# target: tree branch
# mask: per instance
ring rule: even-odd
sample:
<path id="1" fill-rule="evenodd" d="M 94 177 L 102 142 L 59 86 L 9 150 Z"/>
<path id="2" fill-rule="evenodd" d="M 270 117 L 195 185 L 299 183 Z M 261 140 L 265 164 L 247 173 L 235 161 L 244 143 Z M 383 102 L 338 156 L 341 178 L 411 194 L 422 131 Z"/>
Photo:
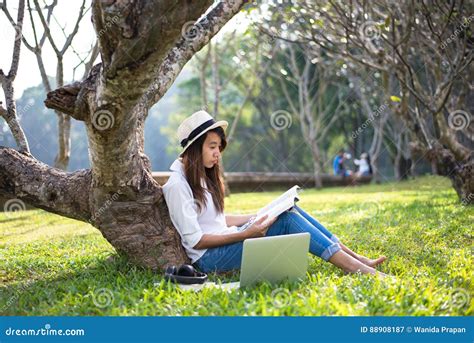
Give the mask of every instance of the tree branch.
<path id="1" fill-rule="evenodd" d="M 195 28 L 199 33 L 196 38 L 191 40 L 185 37 L 181 37 L 175 46 L 164 59 L 157 70 L 152 74 L 159 75 L 154 81 L 145 94 L 145 99 L 147 106 L 150 107 L 157 102 L 165 93 L 171 85 L 181 70 L 196 52 L 202 49 L 210 40 L 234 15 L 238 13 L 247 0 L 237 0 L 230 2 L 220 2 L 205 16 L 195 24 Z"/>
<path id="2" fill-rule="evenodd" d="M 49 26 L 46 20 L 43 15 L 41 7 L 39 5 L 38 0 L 33 0 L 37 11 L 44 29 L 46 31 L 44 31 L 51 45 L 57 56 L 60 56 L 61 54 L 55 43 L 50 31 Z"/>
<path id="3" fill-rule="evenodd" d="M 14 88 L 13 83 L 16 77 L 19 64 L 21 41 L 25 4 L 25 0 L 20 0 L 17 16 L 17 22 L 15 26 L 15 37 L 12 56 L 12 63 L 8 75 L 5 75 L 2 69 L 0 69 L 0 81 L 5 95 L 6 109 L 1 111 L 2 116 L 6 121 L 18 146 L 20 151 L 30 154 L 30 151 L 27 139 L 18 120 L 16 110 L 16 104 L 14 98 Z M 2 4 L 2 8 L 6 8 L 6 4 Z"/>
<path id="4" fill-rule="evenodd" d="M 47 108 L 54 109 L 69 115 L 77 120 L 84 121 L 90 111 L 87 101 L 88 95 L 95 91 L 96 84 L 101 68 L 100 62 L 91 69 L 87 78 L 82 81 L 77 81 L 71 84 L 66 85 L 48 93 L 47 92 L 47 97 L 44 103 Z"/>
<path id="5" fill-rule="evenodd" d="M 87 222 L 90 218 L 89 199 L 91 180 L 91 174 L 90 170 L 80 170 L 72 173 L 68 173 L 58 169 L 49 166 L 39 161 L 32 157 L 22 154 L 15 150 L 10 148 L 0 147 L 0 191 L 1 195 L 11 196 L 15 195 L 18 199 L 23 200 L 27 203 L 54 213 Z"/>

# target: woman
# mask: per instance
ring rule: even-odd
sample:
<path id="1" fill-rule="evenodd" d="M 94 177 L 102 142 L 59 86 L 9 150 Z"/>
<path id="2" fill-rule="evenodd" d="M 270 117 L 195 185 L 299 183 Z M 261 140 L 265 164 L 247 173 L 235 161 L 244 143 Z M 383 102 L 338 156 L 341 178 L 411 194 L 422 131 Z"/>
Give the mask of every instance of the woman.
<path id="1" fill-rule="evenodd" d="M 178 130 L 178 137 L 183 149 L 178 159 L 174 161 L 170 168 L 172 172 L 168 181 L 163 187 L 164 196 L 168 205 L 171 219 L 179 233 L 186 252 L 194 265 L 203 272 L 222 272 L 240 268 L 243 244 L 244 239 L 250 238 L 307 232 L 311 235 L 309 251 L 313 254 L 331 263 L 347 272 L 357 272 L 384 275 L 373 268 L 385 260 L 384 256 L 374 260 L 355 253 L 343 244 L 319 222 L 297 206 L 294 207 L 275 218 L 263 218 L 242 232 L 238 229 L 255 215 L 224 215 L 224 187 L 220 177 L 219 162 L 222 152 L 226 146 L 225 130 L 229 124 L 225 121 L 215 121 L 206 111 L 198 111 L 183 121 Z"/>
<path id="2" fill-rule="evenodd" d="M 356 159 L 354 160 L 354 164 L 356 164 L 359 168 L 359 169 L 356 175 L 359 177 L 362 176 L 367 176 L 372 175 L 372 168 L 370 163 L 370 159 L 368 154 L 364 152 L 365 153 L 361 153 L 360 160 Z"/>

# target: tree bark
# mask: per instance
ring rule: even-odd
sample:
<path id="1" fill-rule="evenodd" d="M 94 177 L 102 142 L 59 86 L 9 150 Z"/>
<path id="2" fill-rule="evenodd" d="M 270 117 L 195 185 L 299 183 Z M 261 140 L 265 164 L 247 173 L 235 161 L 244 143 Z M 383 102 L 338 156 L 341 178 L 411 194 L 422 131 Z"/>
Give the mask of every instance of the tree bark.
<path id="1" fill-rule="evenodd" d="M 89 196 L 91 189 L 91 170 L 81 170 L 71 173 L 67 173 L 63 171 L 49 166 L 37 160 L 29 154 L 19 152 L 11 148 L 0 147 L 0 194 L 6 196 L 15 197 L 33 206 L 67 217 L 87 222 L 91 219 L 90 210 Z"/>
<path id="2" fill-rule="evenodd" d="M 314 178 L 315 188 L 320 189 L 323 187 L 321 176 L 322 172 L 321 163 L 320 164 L 321 158 L 319 147 L 315 144 L 313 145 L 311 149 L 313 156 L 313 160 Z"/>
<path id="3" fill-rule="evenodd" d="M 436 167 L 438 174 L 448 177 L 451 180 L 453 187 L 457 193 L 463 205 L 469 205 L 474 203 L 474 152 L 471 152 L 469 156 L 462 161 L 458 161 L 452 151 L 444 148 L 437 142 L 429 152 L 428 150 L 428 158 Z"/>

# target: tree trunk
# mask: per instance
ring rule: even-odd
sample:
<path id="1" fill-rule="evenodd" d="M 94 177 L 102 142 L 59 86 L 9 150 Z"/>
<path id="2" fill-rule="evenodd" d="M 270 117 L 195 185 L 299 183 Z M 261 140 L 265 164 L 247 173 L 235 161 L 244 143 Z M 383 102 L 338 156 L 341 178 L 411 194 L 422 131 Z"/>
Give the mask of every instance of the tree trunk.
<path id="1" fill-rule="evenodd" d="M 397 181 L 399 181 L 407 179 L 410 174 L 411 176 L 411 159 L 405 159 L 403 155 L 397 153 L 397 156 L 395 157 L 394 164 L 394 174 Z"/>
<path id="2" fill-rule="evenodd" d="M 401 163 L 401 159 L 402 157 L 400 151 L 397 150 L 397 153 L 394 160 L 394 175 L 396 180 L 399 181 L 402 179 L 401 174 L 401 169 L 400 171 Z"/>
<path id="3" fill-rule="evenodd" d="M 458 161 L 451 151 L 442 147 L 439 143 L 436 143 L 428 153 L 428 158 L 436 168 L 438 174 L 448 177 L 451 180 L 453 187 L 457 193 L 463 205 L 469 205 L 474 203 L 474 152 L 471 152 L 469 156 L 463 161 Z"/>
<path id="4" fill-rule="evenodd" d="M 438 164 L 437 159 L 433 159 L 430 161 L 431 167 L 431 171 L 433 175 L 439 175 L 438 168 Z"/>
<path id="5" fill-rule="evenodd" d="M 410 160 L 410 176 L 413 178 L 417 176 L 417 172 L 416 169 L 417 165 L 416 160 L 413 156 L 413 154 L 412 153 Z"/>
<path id="6" fill-rule="evenodd" d="M 318 161 L 314 160 L 314 180 L 315 188 L 320 189 L 323 187 L 321 175 L 321 170 L 320 165 Z"/>
<path id="7" fill-rule="evenodd" d="M 56 112 L 58 119 L 58 141 L 59 145 L 57 154 L 54 161 L 54 167 L 64 170 L 67 170 L 69 164 L 70 156 L 70 150 L 71 140 L 70 136 L 71 122 L 70 117 L 56 110 Z"/>
<path id="8" fill-rule="evenodd" d="M 407 140 L 406 134 L 403 132 L 399 132 L 395 140 L 395 144 L 396 152 L 394 160 L 394 174 L 396 181 L 400 181 L 407 178 L 410 173 L 411 169 L 411 160 L 409 156 L 404 152 L 404 148 L 407 144 L 406 140 Z"/>
<path id="9" fill-rule="evenodd" d="M 174 6 L 169 6 L 167 1 L 132 1 L 108 2 L 96 0 L 92 5 L 92 19 L 97 35 L 102 63 L 94 66 L 86 79 L 48 93 L 46 105 L 85 123 L 88 140 L 91 169 L 69 173 L 47 166 L 31 157 L 8 148 L 0 148 L 0 194 L 17 198 L 31 205 L 65 216 L 88 222 L 100 230 L 103 235 L 115 248 L 119 254 L 126 255 L 133 263 L 155 270 L 161 270 L 168 265 L 189 262 L 180 241 L 180 237 L 171 222 L 161 187 L 152 178 L 150 161 L 144 154 L 144 127 L 149 108 L 160 99 L 173 82 L 183 67 L 243 6 L 244 1 L 220 2 L 207 11 L 213 0 L 180 1 Z"/>
<path id="10" fill-rule="evenodd" d="M 219 165 L 220 169 L 221 177 L 223 181 L 225 189 L 225 197 L 230 196 L 231 194 L 230 186 L 229 185 L 226 178 L 225 177 L 225 166 L 224 166 L 222 157 L 221 155 Z"/>
<path id="11" fill-rule="evenodd" d="M 321 163 L 320 150 L 316 143 L 313 142 L 311 145 L 311 149 L 313 157 L 314 177 L 315 188 L 320 189 L 321 189 L 323 185 L 322 186 L 321 170 L 322 172 Z"/>
<path id="12" fill-rule="evenodd" d="M 411 169 L 411 164 L 412 162 L 410 158 L 406 159 L 403 155 L 401 161 L 402 162 L 400 167 L 401 171 L 400 172 L 402 180 L 408 179 L 411 174 L 410 175 Z"/>

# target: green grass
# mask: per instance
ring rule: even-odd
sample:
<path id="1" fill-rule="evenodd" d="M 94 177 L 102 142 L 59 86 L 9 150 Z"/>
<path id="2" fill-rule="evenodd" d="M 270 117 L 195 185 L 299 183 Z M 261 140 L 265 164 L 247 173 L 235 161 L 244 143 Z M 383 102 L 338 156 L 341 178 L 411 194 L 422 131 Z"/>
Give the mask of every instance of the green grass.
<path id="1" fill-rule="evenodd" d="M 416 180 L 400 183 L 303 191 L 299 205 L 322 222 L 351 248 L 369 257 L 375 257 L 384 254 L 390 258 L 378 269 L 398 277 L 393 281 L 365 275 L 345 275 L 342 271 L 317 257 L 311 256 L 307 279 L 299 283 L 284 283 L 274 286 L 262 283 L 253 288 L 230 291 L 215 289 L 205 289 L 200 292 L 184 291 L 164 281 L 161 276 L 130 265 L 121 258 L 109 259 L 116 254 L 113 249 L 97 230 L 87 224 L 37 210 L 0 214 L 0 313 L 8 315 L 360 315 L 472 315 L 472 239 L 473 207 L 462 207 L 446 178 L 424 177 Z M 232 194 L 226 201 L 226 213 L 252 213 L 280 192 Z M 224 276 L 210 275 L 212 281 L 238 281 L 236 273 Z"/>

